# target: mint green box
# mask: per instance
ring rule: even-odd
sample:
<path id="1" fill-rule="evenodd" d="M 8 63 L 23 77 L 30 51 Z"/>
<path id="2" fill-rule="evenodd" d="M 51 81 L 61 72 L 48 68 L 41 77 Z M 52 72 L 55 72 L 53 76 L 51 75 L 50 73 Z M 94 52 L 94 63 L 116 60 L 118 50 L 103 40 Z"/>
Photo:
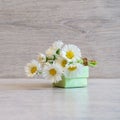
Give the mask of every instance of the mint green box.
<path id="1" fill-rule="evenodd" d="M 87 79 L 89 76 L 89 67 L 88 66 L 84 66 L 82 70 L 82 72 L 79 77 L 75 78 L 68 78 L 62 77 L 62 80 L 56 83 L 53 83 L 53 86 L 56 87 L 69 88 L 83 87 L 86 87 L 88 83 L 87 84 Z"/>

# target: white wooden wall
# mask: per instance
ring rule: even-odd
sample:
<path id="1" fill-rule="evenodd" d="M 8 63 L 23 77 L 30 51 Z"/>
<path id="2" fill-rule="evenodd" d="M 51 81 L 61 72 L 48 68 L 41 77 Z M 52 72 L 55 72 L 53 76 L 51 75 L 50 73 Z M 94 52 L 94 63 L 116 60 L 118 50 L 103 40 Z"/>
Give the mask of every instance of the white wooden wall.
<path id="1" fill-rule="evenodd" d="M 97 67 L 90 69 L 90 77 L 105 78 L 116 78 L 120 77 L 120 66 L 119 68 L 120 62 L 120 0 L 0 0 L 0 78 L 17 78 L 19 77 L 26 78 L 24 71 L 24 66 L 29 61 L 37 56 L 38 52 L 43 52 L 53 41 L 58 40 L 62 40 L 66 43 L 72 43 L 77 45 L 81 48 L 83 56 L 86 56 L 91 59 L 96 59 L 99 63 Z"/>

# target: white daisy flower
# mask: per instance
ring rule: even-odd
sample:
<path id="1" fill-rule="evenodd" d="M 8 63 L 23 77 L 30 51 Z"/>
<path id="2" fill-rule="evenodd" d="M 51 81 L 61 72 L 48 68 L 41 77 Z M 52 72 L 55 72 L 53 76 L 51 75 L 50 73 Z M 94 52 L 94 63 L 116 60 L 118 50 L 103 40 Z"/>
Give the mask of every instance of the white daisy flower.
<path id="1" fill-rule="evenodd" d="M 40 52 L 38 56 L 38 60 L 40 63 L 44 63 L 46 60 L 46 56 L 43 54 L 41 53 Z"/>
<path id="2" fill-rule="evenodd" d="M 48 64 L 50 65 L 46 65 L 43 70 L 43 77 L 45 77 L 46 79 L 50 79 L 53 81 L 51 82 L 56 82 L 61 80 L 62 72 L 62 71 L 61 67 L 57 64 Z"/>
<path id="3" fill-rule="evenodd" d="M 53 47 L 49 47 L 46 51 L 46 55 L 49 57 L 53 56 L 56 52 L 56 51 Z"/>
<path id="4" fill-rule="evenodd" d="M 58 59 L 56 61 L 57 65 L 58 64 L 64 69 L 67 63 L 68 63 L 66 59 L 62 57 L 58 57 Z"/>
<path id="5" fill-rule="evenodd" d="M 50 57 L 57 54 L 56 52 L 58 51 L 59 52 L 58 50 L 62 48 L 63 44 L 63 42 L 61 41 L 56 41 L 52 44 L 53 45 L 46 50 L 46 54 L 49 58 Z"/>
<path id="6" fill-rule="evenodd" d="M 52 48 L 55 48 L 57 50 L 62 48 L 64 44 L 62 41 L 58 40 L 59 41 L 55 41 L 52 46 L 54 47 Z"/>
<path id="7" fill-rule="evenodd" d="M 32 77 L 36 75 L 41 69 L 41 65 L 35 60 L 32 60 L 30 64 L 29 62 L 25 67 L 25 71 L 28 77 Z"/>
<path id="8" fill-rule="evenodd" d="M 65 77 L 70 78 L 75 78 L 79 77 L 82 72 L 83 67 L 84 66 L 78 63 L 75 63 L 73 64 L 68 65 L 67 63 L 66 68 L 64 73 Z"/>
<path id="9" fill-rule="evenodd" d="M 78 59 L 80 59 L 81 55 L 81 51 L 80 50 L 77 46 L 70 44 L 69 45 L 65 45 L 62 50 L 61 52 L 61 56 L 68 60 L 69 61 L 74 61 Z"/>

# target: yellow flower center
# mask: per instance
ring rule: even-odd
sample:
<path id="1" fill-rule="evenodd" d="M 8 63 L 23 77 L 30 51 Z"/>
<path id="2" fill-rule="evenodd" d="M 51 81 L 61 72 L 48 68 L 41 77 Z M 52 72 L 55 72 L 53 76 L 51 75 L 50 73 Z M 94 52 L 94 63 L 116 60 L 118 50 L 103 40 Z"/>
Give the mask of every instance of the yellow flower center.
<path id="1" fill-rule="evenodd" d="M 66 56 L 67 58 L 72 59 L 74 56 L 74 52 L 70 50 L 71 51 L 67 51 Z"/>
<path id="2" fill-rule="evenodd" d="M 35 66 L 34 65 L 31 69 L 31 73 L 33 74 L 37 71 L 37 67 Z"/>
<path id="3" fill-rule="evenodd" d="M 49 70 L 50 75 L 54 76 L 55 74 L 56 76 L 57 72 L 54 68 Z"/>
<path id="4" fill-rule="evenodd" d="M 69 71 L 73 71 L 77 69 L 77 67 L 75 66 L 71 67 L 68 68 Z"/>
<path id="5" fill-rule="evenodd" d="M 62 68 L 63 66 L 64 68 L 67 63 L 67 61 L 66 60 L 62 60 L 61 64 Z"/>

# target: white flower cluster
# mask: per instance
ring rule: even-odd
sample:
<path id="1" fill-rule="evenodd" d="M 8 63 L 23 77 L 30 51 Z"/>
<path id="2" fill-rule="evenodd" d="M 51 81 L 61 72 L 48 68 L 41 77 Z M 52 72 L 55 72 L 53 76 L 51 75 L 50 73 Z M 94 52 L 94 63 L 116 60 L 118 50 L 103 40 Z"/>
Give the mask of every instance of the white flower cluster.
<path id="1" fill-rule="evenodd" d="M 64 45 L 65 44 L 61 41 L 55 41 L 52 45 L 52 46 L 47 49 L 49 50 L 46 50 L 46 54 L 41 53 L 38 55 L 38 59 L 37 61 L 33 60 L 30 64 L 29 62 L 25 68 L 25 70 L 28 76 L 31 77 L 35 76 L 36 74 L 41 75 L 45 78 L 48 79 L 52 80 L 52 82 L 57 82 L 61 80 L 62 80 L 61 76 L 67 77 L 65 78 L 77 77 L 79 76 L 82 70 L 83 66 L 80 61 L 81 61 L 81 53 L 80 49 L 76 46 L 72 44 Z"/>

